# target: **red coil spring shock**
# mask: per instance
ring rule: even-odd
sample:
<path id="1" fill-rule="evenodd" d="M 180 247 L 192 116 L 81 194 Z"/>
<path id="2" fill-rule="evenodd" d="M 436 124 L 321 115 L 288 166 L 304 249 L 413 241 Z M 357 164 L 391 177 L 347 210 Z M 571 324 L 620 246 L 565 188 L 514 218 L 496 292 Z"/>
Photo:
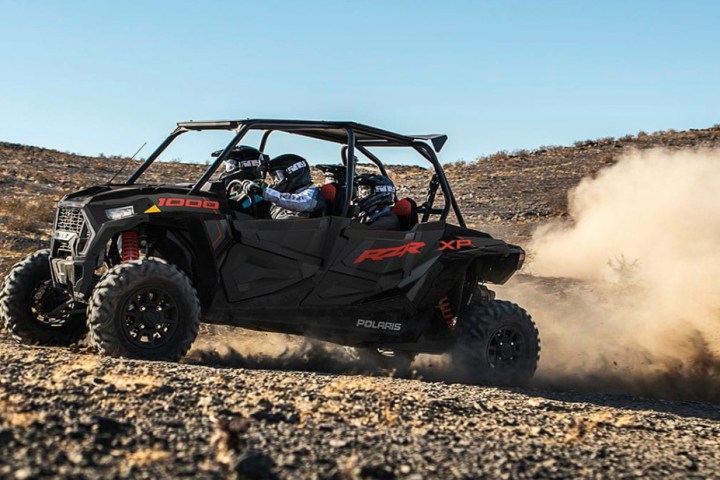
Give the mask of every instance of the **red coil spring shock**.
<path id="1" fill-rule="evenodd" d="M 139 259 L 139 246 L 138 235 L 136 231 L 127 231 L 121 233 L 121 255 L 123 263 Z"/>
<path id="2" fill-rule="evenodd" d="M 447 324 L 450 329 L 454 329 L 457 320 L 454 314 L 450 305 L 450 302 L 447 296 L 443 296 L 440 300 L 436 307 L 439 310 Z"/>

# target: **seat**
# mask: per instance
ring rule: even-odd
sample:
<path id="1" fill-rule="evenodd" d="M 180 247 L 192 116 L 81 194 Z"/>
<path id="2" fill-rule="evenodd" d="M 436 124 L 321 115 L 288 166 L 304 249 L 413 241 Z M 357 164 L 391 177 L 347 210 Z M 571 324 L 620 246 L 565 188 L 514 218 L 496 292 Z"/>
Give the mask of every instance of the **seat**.
<path id="1" fill-rule="evenodd" d="M 393 206 L 391 211 L 393 215 L 397 216 L 402 230 L 409 230 L 416 226 L 419 222 L 419 219 L 417 209 L 417 204 L 412 198 L 404 198 L 397 201 Z"/>
<path id="2" fill-rule="evenodd" d="M 343 201 L 345 197 L 345 187 L 340 185 L 336 182 L 323 184 L 320 188 L 320 193 L 326 202 L 327 203 L 326 212 L 327 215 L 336 216 L 341 216 L 342 214 Z"/>

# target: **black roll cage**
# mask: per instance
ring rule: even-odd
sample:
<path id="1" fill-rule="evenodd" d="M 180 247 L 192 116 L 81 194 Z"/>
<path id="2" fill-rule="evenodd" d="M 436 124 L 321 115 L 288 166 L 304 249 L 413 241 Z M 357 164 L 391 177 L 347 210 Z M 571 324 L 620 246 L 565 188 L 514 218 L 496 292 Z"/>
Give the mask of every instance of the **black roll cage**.
<path id="1" fill-rule="evenodd" d="M 445 206 L 441 209 L 431 209 L 431 205 L 427 205 L 422 220 L 426 221 L 430 213 L 437 213 L 443 221 L 447 219 L 451 207 L 461 227 L 466 225 L 441 164 L 436 155 L 442 148 L 447 140 L 447 135 L 416 135 L 410 136 L 398 134 L 359 123 L 344 121 L 314 121 L 292 120 L 248 119 L 227 121 L 191 121 L 178 123 L 176 128 L 126 181 L 128 185 L 132 185 L 178 136 L 189 131 L 218 130 L 236 131 L 235 136 L 190 190 L 189 194 L 197 194 L 228 156 L 232 150 L 250 130 L 264 130 L 259 149 L 263 152 L 271 133 L 278 131 L 342 144 L 342 158 L 347 170 L 346 180 L 348 185 L 353 185 L 355 170 L 355 153 L 356 149 L 373 162 L 383 175 L 387 175 L 385 167 L 378 157 L 368 150 L 368 147 L 409 147 L 414 149 L 434 167 L 436 179 L 445 199 Z M 344 217 L 348 213 L 352 198 L 352 188 L 347 188 L 342 211 Z"/>

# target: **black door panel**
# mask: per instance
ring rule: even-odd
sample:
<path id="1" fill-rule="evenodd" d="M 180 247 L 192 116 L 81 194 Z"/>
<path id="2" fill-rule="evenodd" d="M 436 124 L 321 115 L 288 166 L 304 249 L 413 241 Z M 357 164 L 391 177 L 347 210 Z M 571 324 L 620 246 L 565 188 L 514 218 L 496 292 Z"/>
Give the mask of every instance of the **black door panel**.
<path id="1" fill-rule="evenodd" d="M 337 240 L 331 263 L 327 268 L 328 270 L 313 293 L 303 302 L 303 306 L 325 305 L 329 302 L 340 305 L 353 304 L 405 285 L 425 273 L 440 256 L 437 245 L 444 232 L 444 222 L 434 222 L 419 225 L 413 230 L 406 232 L 382 231 L 370 228 L 354 222 L 343 231 L 342 239 Z"/>
<path id="2" fill-rule="evenodd" d="M 231 249 L 222 271 L 228 301 L 237 303 L 238 312 L 262 303 L 268 316 L 272 316 L 272 311 L 296 307 L 299 317 L 306 309 L 311 312 L 318 307 L 333 305 L 359 305 L 380 295 L 403 295 L 399 289 L 409 287 L 432 267 L 439 257 L 438 243 L 444 232 L 445 222 L 435 222 L 418 225 L 415 229 L 405 232 L 376 230 L 341 217 L 322 217 L 317 219 L 236 221 L 233 226 L 239 234 L 239 242 Z"/>
<path id="3" fill-rule="evenodd" d="M 276 254 L 305 261 L 311 261 L 321 262 L 326 248 L 327 232 L 331 222 L 331 217 L 321 217 L 308 219 L 286 220 L 265 220 L 235 221 L 233 226 L 240 234 L 240 243 L 261 249 L 270 251 Z"/>
<path id="4" fill-rule="evenodd" d="M 327 256 L 328 229 L 331 223 L 331 217 L 290 220 L 237 220 L 232 224 L 239 235 L 239 242 L 232 247 L 222 268 L 222 273 L 228 301 L 238 302 L 252 298 L 272 294 L 311 277 L 321 270 L 323 263 L 323 256 Z M 303 297 L 298 297 L 295 302 L 297 306 Z M 287 298 L 282 306 L 287 306 Z"/>

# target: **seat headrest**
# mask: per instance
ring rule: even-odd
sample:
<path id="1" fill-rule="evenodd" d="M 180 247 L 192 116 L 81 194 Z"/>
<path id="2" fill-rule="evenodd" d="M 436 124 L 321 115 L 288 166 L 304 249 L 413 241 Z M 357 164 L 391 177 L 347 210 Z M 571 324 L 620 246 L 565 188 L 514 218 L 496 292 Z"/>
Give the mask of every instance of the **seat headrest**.
<path id="1" fill-rule="evenodd" d="M 337 187 L 334 183 L 329 183 L 323 185 L 320 189 L 320 193 L 323 198 L 328 202 L 332 202 L 335 200 L 337 193 Z"/>
<path id="2" fill-rule="evenodd" d="M 393 205 L 392 210 L 392 214 L 399 216 L 407 216 L 411 215 L 416 208 L 416 203 L 412 199 L 404 198 L 399 200 Z"/>

